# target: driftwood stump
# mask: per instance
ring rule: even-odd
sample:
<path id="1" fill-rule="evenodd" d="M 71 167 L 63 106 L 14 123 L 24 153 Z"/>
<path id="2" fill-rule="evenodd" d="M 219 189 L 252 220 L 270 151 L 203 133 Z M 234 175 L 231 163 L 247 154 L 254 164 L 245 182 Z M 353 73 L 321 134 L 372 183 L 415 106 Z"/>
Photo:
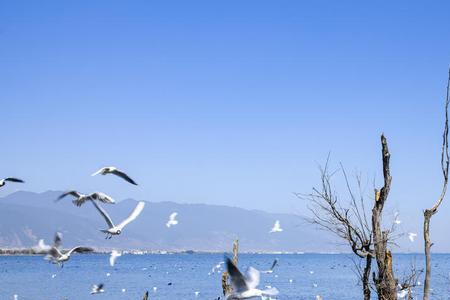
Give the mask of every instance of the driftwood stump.
<path id="1" fill-rule="evenodd" d="M 226 295 L 232 293 L 232 287 L 229 283 L 229 275 L 227 271 L 224 271 L 222 275 L 222 283 L 223 295 Z M 236 266 L 238 263 L 238 248 L 239 244 L 238 240 L 235 240 L 233 243 L 233 262 Z"/>
<path id="2" fill-rule="evenodd" d="M 148 300 L 148 294 L 149 294 L 147 290 L 146 293 L 144 295 L 143 300 Z"/>

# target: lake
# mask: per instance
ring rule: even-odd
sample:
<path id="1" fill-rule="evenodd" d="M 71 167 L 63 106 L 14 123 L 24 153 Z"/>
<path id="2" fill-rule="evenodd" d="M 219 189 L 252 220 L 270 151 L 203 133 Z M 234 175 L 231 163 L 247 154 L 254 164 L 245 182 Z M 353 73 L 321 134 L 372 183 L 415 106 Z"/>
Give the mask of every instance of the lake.
<path id="1" fill-rule="evenodd" d="M 118 258 L 115 267 L 109 266 L 109 255 L 101 254 L 78 255 L 74 254 L 64 267 L 60 268 L 45 261 L 42 256 L 0 256 L 0 272 L 1 276 L 0 299 L 13 299 L 14 294 L 18 295 L 17 299 L 50 300 L 110 299 L 141 299 L 147 289 L 150 294 L 149 299 L 171 300 L 178 299 L 216 299 L 221 295 L 221 272 L 211 273 L 212 268 L 225 259 L 222 254 L 172 254 L 124 255 Z M 362 299 L 361 292 L 351 254 L 241 254 L 239 258 L 239 268 L 244 271 L 248 265 L 261 270 L 268 269 L 276 257 L 280 261 L 273 274 L 261 274 L 261 287 L 268 285 L 278 288 L 280 292 L 278 299 L 314 299 L 318 294 L 324 299 L 342 300 Z M 450 254 L 435 254 L 432 261 L 433 269 L 432 283 L 433 293 L 432 299 L 450 299 L 450 283 L 449 279 L 450 265 Z M 410 269 L 411 264 L 415 263 L 419 269 L 424 267 L 423 255 L 415 254 L 396 254 L 394 258 L 396 276 L 400 278 Z M 90 295 L 91 285 L 104 282 L 105 294 Z M 422 285 L 413 294 L 420 297 Z"/>

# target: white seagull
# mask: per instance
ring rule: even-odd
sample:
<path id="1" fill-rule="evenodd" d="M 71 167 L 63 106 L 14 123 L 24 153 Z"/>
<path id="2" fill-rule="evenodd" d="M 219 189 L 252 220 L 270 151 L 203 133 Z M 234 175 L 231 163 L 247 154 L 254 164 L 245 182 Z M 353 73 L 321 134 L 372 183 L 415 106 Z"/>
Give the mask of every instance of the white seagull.
<path id="1" fill-rule="evenodd" d="M 118 225 L 114 225 L 113 221 L 112 220 L 105 210 L 94 201 L 91 201 L 92 203 L 97 209 L 103 217 L 108 225 L 108 229 L 103 230 L 99 230 L 105 233 L 106 233 L 106 238 L 110 238 L 114 235 L 119 235 L 122 231 L 125 226 L 129 223 L 136 219 L 137 217 L 142 211 L 146 203 L 142 201 L 137 204 L 137 205 L 134 209 L 129 216 L 120 223 Z"/>
<path id="2" fill-rule="evenodd" d="M 273 273 L 273 271 L 278 262 L 278 259 L 275 259 L 272 264 L 271 268 L 268 270 L 261 272 L 264 273 L 269 274 Z"/>
<path id="3" fill-rule="evenodd" d="M 62 241 L 62 235 L 60 232 L 56 232 L 54 239 L 54 241 L 53 246 L 52 246 L 45 244 L 44 240 L 42 239 L 39 240 L 37 245 L 33 247 L 32 246 L 32 251 L 36 254 L 48 254 L 50 250 L 54 247 L 58 249 L 60 249 Z"/>
<path id="4" fill-rule="evenodd" d="M 115 200 L 111 197 L 101 192 L 96 192 L 89 194 L 90 195 L 80 193 L 74 190 L 72 190 L 64 193 L 59 196 L 55 201 L 56 202 L 60 200 L 69 195 L 73 196 L 76 198 L 72 201 L 76 206 L 80 206 L 83 205 L 86 201 L 91 200 L 97 200 L 104 203 L 113 204 L 115 203 Z"/>
<path id="5" fill-rule="evenodd" d="M 83 253 L 90 252 L 94 251 L 92 250 L 94 249 L 86 247 L 78 246 L 73 248 L 68 251 L 63 253 L 63 251 L 55 247 L 52 247 L 49 252 L 45 258 L 46 259 L 55 264 L 57 264 L 62 267 L 63 267 L 64 263 L 70 259 L 70 255 L 74 252 Z"/>
<path id="6" fill-rule="evenodd" d="M 399 218 L 399 213 L 397 212 L 395 212 L 394 217 L 394 223 L 398 225 L 402 222 L 401 221 Z"/>
<path id="7" fill-rule="evenodd" d="M 221 261 L 223 262 L 220 262 L 212 268 L 210 273 L 208 274 L 212 274 L 216 272 L 220 271 L 220 270 L 222 266 L 225 262 Z"/>
<path id="8" fill-rule="evenodd" d="M 91 175 L 91 176 L 95 176 L 99 174 L 103 175 L 112 174 L 116 175 L 116 176 L 120 177 L 130 183 L 134 185 L 137 185 L 137 183 L 132 179 L 124 172 L 119 170 L 115 167 L 111 167 L 104 167 L 100 169 L 96 172 Z"/>
<path id="9" fill-rule="evenodd" d="M 178 220 L 177 222 L 176 217 L 178 214 L 179 213 L 176 212 L 172 213 L 169 217 L 169 219 L 167 223 L 166 224 L 166 225 L 169 229 L 170 227 L 178 224 Z"/>
<path id="10" fill-rule="evenodd" d="M 8 178 L 0 179 L 0 187 L 3 187 L 6 183 L 7 182 L 13 182 L 20 183 L 24 183 L 24 181 L 20 179 L 11 177 Z"/>
<path id="11" fill-rule="evenodd" d="M 414 241 L 417 235 L 416 233 L 409 232 L 411 233 L 408 233 L 408 237 L 411 242 L 415 242 Z"/>
<path id="12" fill-rule="evenodd" d="M 397 297 L 401 299 L 405 298 L 408 294 L 408 291 L 406 289 L 402 289 L 404 290 L 400 290 L 397 294 Z"/>
<path id="13" fill-rule="evenodd" d="M 114 266 L 115 264 L 116 259 L 122 255 L 122 253 L 116 250 L 112 250 L 110 256 L 109 260 L 110 266 Z"/>
<path id="14" fill-rule="evenodd" d="M 282 232 L 283 230 L 280 225 L 280 221 L 278 220 L 277 219 L 274 225 L 270 231 L 268 232 L 271 233 Z"/>
<path id="15" fill-rule="evenodd" d="M 104 285 L 105 284 L 101 283 L 97 285 L 93 285 L 91 289 L 91 293 L 89 294 L 93 295 L 91 294 L 96 294 L 103 293 L 104 291 L 103 287 Z"/>
<path id="16" fill-rule="evenodd" d="M 248 275 L 244 276 L 228 257 L 226 259 L 227 270 L 230 276 L 231 280 L 231 284 L 233 288 L 232 293 L 225 296 L 225 299 L 230 300 L 249 299 L 254 297 L 273 296 L 278 295 L 278 290 L 275 288 L 271 288 L 264 290 L 260 290 L 256 288 L 258 286 L 260 279 L 260 275 L 259 271 L 251 267 L 247 269 L 247 274 Z"/>

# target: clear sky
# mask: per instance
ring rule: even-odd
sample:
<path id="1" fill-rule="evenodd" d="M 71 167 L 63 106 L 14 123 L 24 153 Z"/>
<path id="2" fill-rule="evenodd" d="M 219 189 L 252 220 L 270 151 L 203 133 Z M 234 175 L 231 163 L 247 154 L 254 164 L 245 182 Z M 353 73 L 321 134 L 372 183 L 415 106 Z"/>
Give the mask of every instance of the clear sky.
<path id="1" fill-rule="evenodd" d="M 393 183 L 389 209 L 400 211 L 406 230 L 420 230 L 422 209 L 432 204 L 439 193 L 442 182 L 439 161 L 445 88 L 450 60 L 450 2 L 386 1 L 369 4 L 357 1 L 164 1 L 0 1 L 0 119 L 1 123 L 0 176 L 19 176 L 28 182 L 24 185 L 11 185 L 0 192 L 4 194 L 20 189 L 35 191 L 75 189 L 85 192 L 101 190 L 119 199 L 129 197 L 154 201 L 194 202 L 229 205 L 280 212 L 303 212 L 304 206 L 291 192 L 308 192 L 318 181 L 317 164 L 324 161 L 330 151 L 334 163 L 342 162 L 350 172 L 357 171 L 381 184 L 379 134 L 385 132 L 391 148 Z M 111 177 L 89 177 L 95 170 L 104 165 L 114 165 L 127 171 L 140 184 L 137 188 Z M 448 198 L 432 225 L 444 230 L 450 207 Z"/>

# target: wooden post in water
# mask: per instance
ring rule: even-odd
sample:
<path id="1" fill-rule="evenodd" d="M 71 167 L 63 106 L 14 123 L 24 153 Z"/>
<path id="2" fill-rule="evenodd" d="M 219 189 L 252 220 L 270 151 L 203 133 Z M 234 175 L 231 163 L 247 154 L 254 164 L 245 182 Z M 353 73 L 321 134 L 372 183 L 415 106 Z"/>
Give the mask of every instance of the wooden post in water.
<path id="1" fill-rule="evenodd" d="M 143 300 L 148 300 L 148 292 L 147 290 L 144 296 Z"/>
<path id="2" fill-rule="evenodd" d="M 229 276 L 227 271 L 224 271 L 222 275 L 222 284 L 223 294 L 226 295 L 232 293 L 232 288 L 230 284 L 229 283 Z M 238 240 L 235 240 L 233 243 L 233 262 L 237 267 L 238 261 L 238 248 L 239 244 Z"/>

